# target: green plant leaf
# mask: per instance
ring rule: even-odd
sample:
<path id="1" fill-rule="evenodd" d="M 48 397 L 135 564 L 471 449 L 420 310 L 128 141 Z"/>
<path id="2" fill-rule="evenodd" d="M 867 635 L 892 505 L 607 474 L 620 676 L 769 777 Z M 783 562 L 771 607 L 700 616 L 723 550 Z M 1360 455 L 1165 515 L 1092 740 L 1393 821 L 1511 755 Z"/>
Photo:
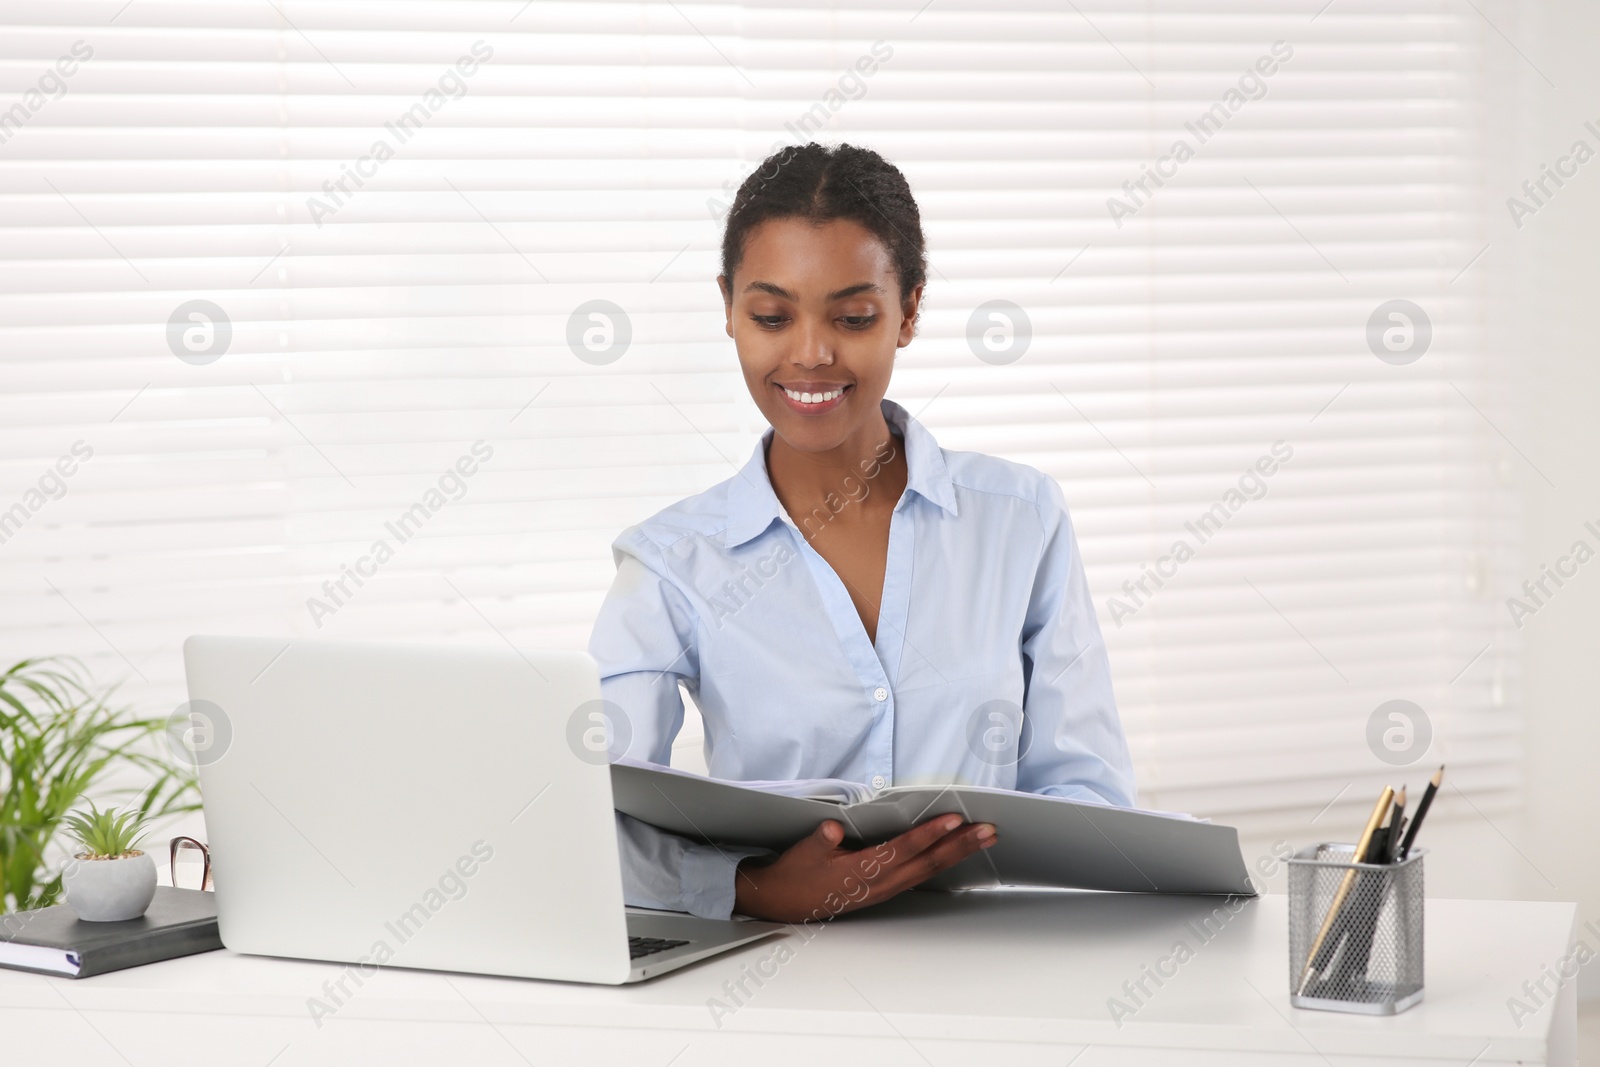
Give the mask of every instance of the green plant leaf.
<path id="1" fill-rule="evenodd" d="M 152 820 L 199 808 L 198 784 L 191 767 L 173 761 L 160 743 L 166 719 L 134 717 L 108 701 L 116 686 L 97 692 L 81 662 L 65 657 L 37 657 L 21 660 L 0 673 L 0 910 L 47 906 L 60 898 L 60 865 L 49 862 L 57 832 L 65 829 L 86 849 L 113 856 L 136 846 Z M 133 770 L 145 779 L 136 787 L 105 789 L 105 779 Z M 109 797 L 128 797 L 131 803 L 102 811 L 86 797 L 91 792 Z"/>

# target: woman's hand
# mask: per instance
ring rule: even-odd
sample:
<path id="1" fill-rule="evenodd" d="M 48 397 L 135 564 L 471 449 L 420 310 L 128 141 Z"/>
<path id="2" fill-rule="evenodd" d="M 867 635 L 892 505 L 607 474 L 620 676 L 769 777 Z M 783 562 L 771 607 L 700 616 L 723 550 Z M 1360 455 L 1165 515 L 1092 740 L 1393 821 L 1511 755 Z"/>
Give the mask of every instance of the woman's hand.
<path id="1" fill-rule="evenodd" d="M 764 865 L 748 858 L 740 863 L 736 876 L 736 912 L 758 918 L 789 922 L 826 918 L 888 899 L 957 864 L 979 850 L 992 846 L 997 839 L 992 823 L 964 824 L 961 816 L 953 813 L 935 817 L 880 845 L 854 851 L 838 848 L 845 831 L 837 820 L 822 821 L 816 831 Z"/>

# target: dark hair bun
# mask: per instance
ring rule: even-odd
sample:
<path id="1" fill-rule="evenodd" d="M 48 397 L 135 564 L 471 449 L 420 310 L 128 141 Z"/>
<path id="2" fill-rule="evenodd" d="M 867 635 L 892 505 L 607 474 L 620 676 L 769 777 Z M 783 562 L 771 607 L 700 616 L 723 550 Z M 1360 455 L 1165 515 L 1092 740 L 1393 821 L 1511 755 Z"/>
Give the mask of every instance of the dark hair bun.
<path id="1" fill-rule="evenodd" d="M 748 233 L 762 222 L 776 218 L 801 218 L 818 224 L 837 219 L 853 220 L 878 237 L 890 253 L 903 297 L 926 279 L 925 246 L 917 204 L 901 171 L 873 150 L 847 144 L 826 146 L 813 142 L 800 146 L 788 146 L 767 157 L 741 185 L 728 212 L 722 246 L 722 271 L 731 292 L 734 274 L 741 261 Z"/>

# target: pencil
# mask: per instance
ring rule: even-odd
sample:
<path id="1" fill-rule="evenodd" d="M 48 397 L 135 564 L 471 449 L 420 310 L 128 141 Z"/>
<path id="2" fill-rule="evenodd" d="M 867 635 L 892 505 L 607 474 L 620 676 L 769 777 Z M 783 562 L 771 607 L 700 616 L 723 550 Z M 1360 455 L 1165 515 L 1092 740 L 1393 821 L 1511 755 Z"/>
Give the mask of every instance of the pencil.
<path id="1" fill-rule="evenodd" d="M 1403 860 L 1407 858 L 1424 817 L 1441 785 L 1445 768 L 1442 764 L 1437 772 L 1433 775 L 1415 814 L 1412 818 L 1400 848 L 1400 858 Z"/>
<path id="2" fill-rule="evenodd" d="M 1354 867 L 1346 872 L 1343 878 L 1308 954 L 1296 995 L 1303 995 L 1314 975 L 1314 962 L 1323 943 L 1333 926 L 1351 890 L 1358 872 Z M 1360 863 L 1394 797 L 1394 789 L 1386 785 L 1370 815 L 1365 828 L 1352 854 L 1352 859 Z"/>

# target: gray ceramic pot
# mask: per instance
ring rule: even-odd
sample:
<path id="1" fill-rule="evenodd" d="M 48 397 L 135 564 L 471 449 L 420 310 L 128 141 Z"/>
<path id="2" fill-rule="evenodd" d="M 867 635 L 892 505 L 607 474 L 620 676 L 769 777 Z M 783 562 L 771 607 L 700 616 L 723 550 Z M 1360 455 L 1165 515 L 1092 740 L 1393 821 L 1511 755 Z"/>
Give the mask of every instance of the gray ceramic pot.
<path id="1" fill-rule="evenodd" d="M 142 916 L 152 902 L 157 881 L 154 859 L 143 851 L 131 855 L 112 859 L 88 859 L 79 854 L 68 864 L 63 874 L 66 902 L 82 921 L 120 921 Z"/>

